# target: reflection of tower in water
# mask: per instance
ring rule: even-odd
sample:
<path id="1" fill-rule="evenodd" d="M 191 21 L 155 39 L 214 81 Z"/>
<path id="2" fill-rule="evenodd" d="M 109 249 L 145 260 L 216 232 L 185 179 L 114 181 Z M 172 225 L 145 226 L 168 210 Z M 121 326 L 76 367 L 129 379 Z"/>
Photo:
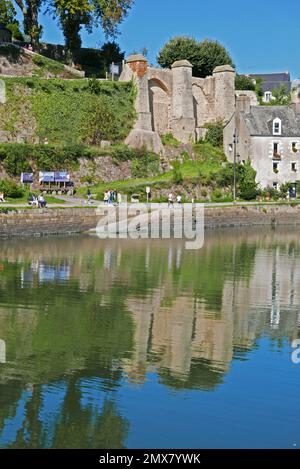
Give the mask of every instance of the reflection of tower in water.
<path id="1" fill-rule="evenodd" d="M 5 364 L 6 362 L 6 344 L 4 340 L 0 339 L 0 364 Z"/>
<path id="2" fill-rule="evenodd" d="M 272 328 L 276 329 L 279 327 L 280 319 L 280 302 L 279 293 L 280 285 L 278 277 L 278 272 L 277 268 L 278 262 L 278 248 L 276 248 L 273 253 L 272 279 L 272 283 L 271 288 L 272 288 L 271 299 L 271 306 L 270 323 Z"/>

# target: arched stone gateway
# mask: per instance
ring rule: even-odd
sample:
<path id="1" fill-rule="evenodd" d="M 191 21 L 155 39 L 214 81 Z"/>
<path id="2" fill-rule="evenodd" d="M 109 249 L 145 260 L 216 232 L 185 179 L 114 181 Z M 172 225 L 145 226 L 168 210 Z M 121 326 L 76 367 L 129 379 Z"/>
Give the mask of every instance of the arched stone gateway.
<path id="1" fill-rule="evenodd" d="M 202 136 L 202 131 L 205 124 L 220 119 L 227 121 L 229 116 L 235 108 L 235 71 L 229 66 L 217 67 L 214 71 L 213 76 L 202 79 L 192 77 L 192 65 L 186 60 L 177 61 L 173 64 L 172 69 L 161 69 L 149 67 L 146 58 L 141 55 L 135 55 L 129 57 L 119 80 L 126 81 L 133 79 L 136 83 L 138 92 L 136 102 L 137 120 L 134 128 L 126 139 L 128 145 L 136 148 L 145 147 L 157 153 L 163 153 L 163 146 L 161 142 L 160 135 L 171 132 L 176 139 L 183 143 L 190 143 Z"/>
<path id="2" fill-rule="evenodd" d="M 163 82 L 156 78 L 151 78 L 149 81 L 149 91 L 150 107 L 152 126 L 152 130 L 156 132 L 160 135 L 166 134 L 171 131 L 170 123 L 171 109 L 171 96 L 169 91 L 166 86 Z"/>

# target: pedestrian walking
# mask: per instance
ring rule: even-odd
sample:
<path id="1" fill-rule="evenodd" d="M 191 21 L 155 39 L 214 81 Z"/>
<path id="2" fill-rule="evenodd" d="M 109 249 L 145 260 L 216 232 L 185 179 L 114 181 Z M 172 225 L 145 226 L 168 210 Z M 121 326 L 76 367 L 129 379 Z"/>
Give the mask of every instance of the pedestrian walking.
<path id="1" fill-rule="evenodd" d="M 92 203 L 91 202 L 92 195 L 89 187 L 87 191 L 88 204 Z"/>
<path id="2" fill-rule="evenodd" d="M 168 205 L 169 209 L 172 205 L 173 208 L 174 204 L 173 199 L 173 195 L 171 192 L 168 197 Z"/>

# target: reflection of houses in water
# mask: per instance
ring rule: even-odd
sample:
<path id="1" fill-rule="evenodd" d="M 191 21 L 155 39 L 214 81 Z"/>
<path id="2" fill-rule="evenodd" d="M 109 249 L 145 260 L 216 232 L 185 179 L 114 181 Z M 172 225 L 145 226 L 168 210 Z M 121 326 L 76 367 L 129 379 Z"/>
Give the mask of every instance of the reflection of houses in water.
<path id="1" fill-rule="evenodd" d="M 0 339 L 0 364 L 5 364 L 6 362 L 6 344 L 4 340 Z"/>
<path id="2" fill-rule="evenodd" d="M 126 364 L 125 368 L 131 380 L 141 384 L 145 379 L 145 374 L 149 366 L 156 366 L 159 372 L 166 371 L 186 383 L 197 366 L 202 369 L 197 378 L 199 387 L 209 387 L 205 380 L 209 379 L 214 385 L 218 382 L 212 379 L 212 373 L 223 373 L 228 371 L 235 353 L 243 354 L 252 348 L 255 342 L 265 332 L 290 341 L 297 336 L 297 325 L 300 316 L 297 310 L 295 297 L 296 285 L 300 285 L 300 269 L 296 267 L 296 253 L 292 250 L 287 254 L 285 247 L 256 249 L 250 277 L 235 274 L 235 259 L 232 276 L 224 281 L 220 312 L 211 310 L 205 301 L 193 299 L 193 295 L 177 296 L 166 280 L 163 286 L 144 299 L 129 298 L 126 305 L 132 313 L 136 324 L 135 337 L 136 348 L 134 356 Z M 168 269 L 179 256 L 170 248 L 168 252 Z M 284 310 L 290 311 L 284 314 Z"/>
<path id="3" fill-rule="evenodd" d="M 33 261 L 30 265 L 30 267 L 23 267 L 21 271 L 21 283 L 22 289 L 33 285 L 36 279 L 40 284 L 46 283 L 57 282 L 64 282 L 70 278 L 70 266 L 67 260 L 63 260 L 58 263 L 54 264 L 48 263 L 44 261 Z"/>

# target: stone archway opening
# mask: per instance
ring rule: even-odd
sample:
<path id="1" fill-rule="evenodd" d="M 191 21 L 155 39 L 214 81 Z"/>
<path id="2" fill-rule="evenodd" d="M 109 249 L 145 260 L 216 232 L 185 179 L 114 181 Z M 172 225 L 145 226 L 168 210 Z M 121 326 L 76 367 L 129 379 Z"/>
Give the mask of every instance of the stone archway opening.
<path id="1" fill-rule="evenodd" d="M 152 121 L 152 130 L 156 132 L 160 135 L 170 132 L 171 102 L 171 98 L 170 93 L 168 89 L 164 83 L 160 80 L 156 78 L 149 79 L 149 91 L 150 109 Z"/>

